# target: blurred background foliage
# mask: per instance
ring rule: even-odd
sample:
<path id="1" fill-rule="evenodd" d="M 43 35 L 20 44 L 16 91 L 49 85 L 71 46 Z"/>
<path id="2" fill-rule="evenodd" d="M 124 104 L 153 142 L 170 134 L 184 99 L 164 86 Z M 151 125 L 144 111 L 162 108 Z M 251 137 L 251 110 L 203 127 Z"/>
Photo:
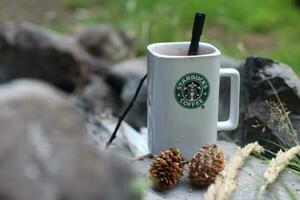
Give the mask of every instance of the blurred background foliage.
<path id="1" fill-rule="evenodd" d="M 195 12 L 200 11 L 207 13 L 207 18 L 203 40 L 212 43 L 220 48 L 224 54 L 237 58 L 242 59 L 249 55 L 257 55 L 269 57 L 291 65 L 300 75 L 300 6 L 297 6 L 297 0 L 247 0 L 243 1 L 233 0 L 165 0 L 161 1 L 155 0 L 63 0 L 62 6 L 66 9 L 71 16 L 63 19 L 58 18 L 46 24 L 53 29 L 62 32 L 66 32 L 71 31 L 74 27 L 83 25 L 90 26 L 101 23 L 113 24 L 130 35 L 133 39 L 133 52 L 137 55 L 141 55 L 145 53 L 145 47 L 148 43 L 167 41 L 185 41 L 190 39 L 193 20 Z"/>

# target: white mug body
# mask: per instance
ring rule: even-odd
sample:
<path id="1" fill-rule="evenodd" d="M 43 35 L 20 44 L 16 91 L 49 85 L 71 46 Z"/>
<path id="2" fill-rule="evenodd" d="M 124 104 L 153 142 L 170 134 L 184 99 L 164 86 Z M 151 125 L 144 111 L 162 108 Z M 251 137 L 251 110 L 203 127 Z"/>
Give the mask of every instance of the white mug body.
<path id="1" fill-rule="evenodd" d="M 156 154 L 163 150 L 172 147 L 179 148 L 185 156 L 189 158 L 200 148 L 205 144 L 210 143 L 215 143 L 217 139 L 218 108 L 219 96 L 220 72 L 220 60 L 221 52 L 215 47 L 207 43 L 199 43 L 199 55 L 191 56 L 186 56 L 190 42 L 173 42 L 171 43 L 162 43 L 152 44 L 148 46 L 147 67 L 147 82 L 148 86 L 147 90 L 148 116 L 148 143 L 151 154 Z"/>

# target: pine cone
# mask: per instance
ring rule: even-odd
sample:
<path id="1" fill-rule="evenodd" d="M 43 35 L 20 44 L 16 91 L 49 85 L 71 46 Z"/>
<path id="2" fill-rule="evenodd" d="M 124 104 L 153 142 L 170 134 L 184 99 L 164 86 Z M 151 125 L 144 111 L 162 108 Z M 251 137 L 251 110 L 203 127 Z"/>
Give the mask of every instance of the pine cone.
<path id="1" fill-rule="evenodd" d="M 192 183 L 193 184 L 197 186 L 206 186 L 213 182 L 220 171 L 224 170 L 224 152 L 215 144 L 206 144 L 196 153 L 190 161 L 189 164 L 189 177 Z"/>
<path id="2" fill-rule="evenodd" d="M 155 157 L 153 162 L 149 171 L 150 173 L 150 177 L 153 182 L 154 186 L 155 189 L 161 191 L 169 189 L 176 185 L 179 179 L 183 174 L 184 167 L 185 163 L 185 159 L 178 149 L 176 148 L 171 148 L 167 150 L 160 152 L 160 154 L 156 156 Z"/>

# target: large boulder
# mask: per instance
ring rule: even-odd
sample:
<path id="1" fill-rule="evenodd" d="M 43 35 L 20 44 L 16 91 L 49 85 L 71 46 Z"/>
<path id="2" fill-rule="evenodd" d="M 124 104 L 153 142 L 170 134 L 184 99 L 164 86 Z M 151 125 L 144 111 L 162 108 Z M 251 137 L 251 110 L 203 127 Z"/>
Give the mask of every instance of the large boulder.
<path id="1" fill-rule="evenodd" d="M 10 24 L 0 26 L 0 83 L 4 83 L 17 78 L 32 78 L 45 81 L 69 93 L 73 92 L 83 82 L 85 77 L 83 72 L 82 63 L 78 61 L 75 52 L 80 50 L 76 44 L 71 38 L 60 35 L 46 29 L 29 24 L 25 23 L 16 25 Z"/>
<path id="2" fill-rule="evenodd" d="M 117 158 L 100 153 L 91 143 L 86 132 L 84 122 L 70 98 L 47 85 L 36 81 L 17 81 L 10 84 L 7 84 L 0 87 L 0 162 L 0 198 L 14 200 L 30 200 L 34 199 L 53 200 L 69 199 L 78 200 L 88 200 L 105 199 L 109 200 L 124 199 L 133 199 L 135 195 L 131 187 L 134 176 L 132 172 L 126 163 Z"/>
<path id="3" fill-rule="evenodd" d="M 72 35 L 62 35 L 41 27 L 36 26 L 28 23 L 22 23 L 20 24 L 6 24 L 0 25 L 0 83 L 4 83 L 17 78 L 31 78 L 45 81 L 69 93 L 73 93 L 83 88 L 84 84 L 89 81 L 89 74 L 96 74 L 102 76 L 107 73 L 110 65 L 117 59 L 123 58 L 128 55 L 129 51 L 128 41 L 123 33 L 112 27 L 107 25 L 102 25 L 92 28 L 82 28 L 78 30 Z"/>
<path id="4" fill-rule="evenodd" d="M 300 111 L 300 81 L 298 77 L 289 66 L 269 59 L 258 57 L 250 57 L 237 67 L 241 76 L 240 112 L 239 124 L 237 129 L 226 134 L 230 138 L 234 139 L 238 144 L 243 145 L 255 141 L 259 141 L 266 148 L 273 151 L 278 151 L 278 146 L 272 143 L 280 142 L 290 147 L 295 145 L 297 140 L 299 141 L 300 135 L 300 119 L 299 115 Z M 226 102 L 220 106 L 224 114 L 223 118 L 227 115 L 229 106 L 228 95 L 230 90 L 229 86 L 229 82 L 227 79 L 227 83 L 221 84 L 221 94 L 220 101 Z M 280 105 L 279 100 L 289 112 L 289 117 L 296 132 L 295 135 L 291 133 L 286 119 L 284 115 L 280 114 Z M 275 96 L 278 95 L 279 99 Z"/>

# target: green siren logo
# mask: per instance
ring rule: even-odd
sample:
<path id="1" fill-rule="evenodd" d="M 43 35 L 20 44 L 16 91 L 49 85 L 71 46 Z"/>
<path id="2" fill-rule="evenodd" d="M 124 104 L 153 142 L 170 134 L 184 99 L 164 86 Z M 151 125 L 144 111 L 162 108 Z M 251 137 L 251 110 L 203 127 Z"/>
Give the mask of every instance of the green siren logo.
<path id="1" fill-rule="evenodd" d="M 210 89 L 209 83 L 206 77 L 199 73 L 188 73 L 182 77 L 178 80 L 175 86 L 174 92 L 175 98 L 178 103 L 185 108 L 192 109 L 197 108 L 201 106 L 204 108 L 203 104 L 207 101 L 209 95 Z"/>

